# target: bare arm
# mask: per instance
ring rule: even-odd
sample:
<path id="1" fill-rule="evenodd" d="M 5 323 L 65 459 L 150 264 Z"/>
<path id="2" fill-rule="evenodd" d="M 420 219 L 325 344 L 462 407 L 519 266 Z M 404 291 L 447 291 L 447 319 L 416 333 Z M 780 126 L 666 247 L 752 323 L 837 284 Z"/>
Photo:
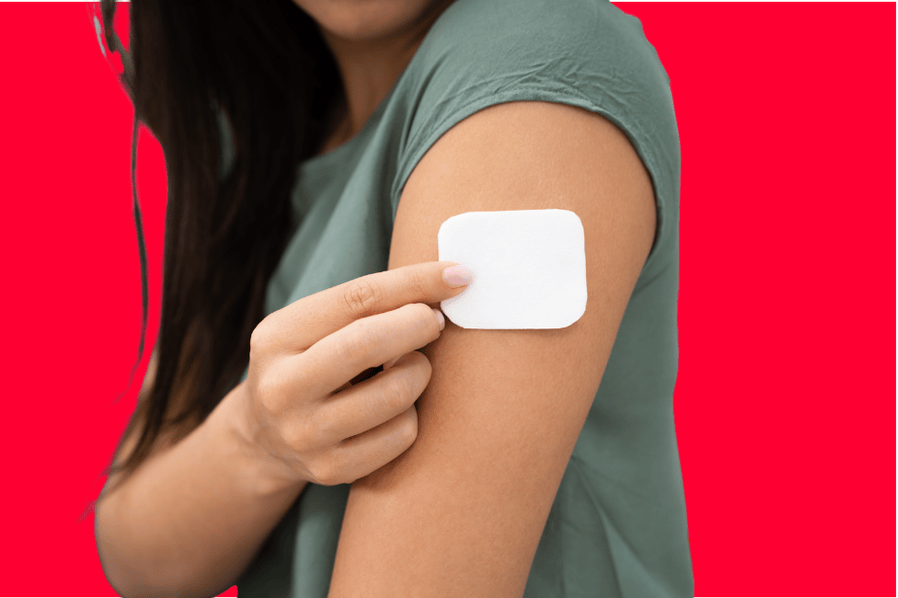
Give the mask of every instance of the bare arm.
<path id="1" fill-rule="evenodd" d="M 417 401 L 418 432 L 414 445 L 385 466 L 351 484 L 337 550 L 328 598 L 382 598 L 396 596 L 521 598 L 537 548 L 564 473 L 597 392 L 628 301 L 650 249 L 656 225 L 653 191 L 649 175 L 624 133 L 600 115 L 574 106 L 543 102 L 509 102 L 483 109 L 457 124 L 432 146 L 413 171 L 402 193 L 394 225 L 388 269 L 438 259 L 438 230 L 447 218 L 470 211 L 565 209 L 575 212 L 584 225 L 588 295 L 585 314 L 572 325 L 558 329 L 465 329 L 448 320 L 440 337 L 422 350 L 433 367 L 431 380 Z"/>
<path id="2" fill-rule="evenodd" d="M 129 479 L 97 501 L 95 533 L 102 566 L 109 582 L 123 596 L 132 597 L 164 595 L 186 597 L 214 596 L 232 586 L 254 558 L 265 539 L 308 483 L 287 488 L 267 481 L 261 462 L 237 426 L 236 410 L 241 408 L 240 395 L 244 387 L 242 382 L 229 393 L 203 423 L 178 442 L 162 440 Z M 121 449 L 117 462 L 133 450 L 138 435 L 131 433 Z M 154 366 L 151 362 L 144 388 L 148 387 Z M 107 487 L 114 481 L 111 475 Z"/>

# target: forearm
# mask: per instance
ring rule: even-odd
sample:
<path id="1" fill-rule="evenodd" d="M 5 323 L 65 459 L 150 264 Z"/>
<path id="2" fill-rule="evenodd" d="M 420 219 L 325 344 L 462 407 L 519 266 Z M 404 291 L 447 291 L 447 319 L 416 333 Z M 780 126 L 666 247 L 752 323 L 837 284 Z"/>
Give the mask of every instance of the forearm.
<path id="1" fill-rule="evenodd" d="M 98 502 L 96 510 L 96 537 L 104 571 L 111 584 L 124 596 L 212 596 L 233 585 L 255 556 L 263 541 L 306 486 L 305 482 L 287 487 L 266 477 L 259 457 L 254 454 L 235 425 L 236 394 L 244 388 L 240 385 L 225 398 L 199 427 L 174 446 L 150 458 L 118 489 Z"/>

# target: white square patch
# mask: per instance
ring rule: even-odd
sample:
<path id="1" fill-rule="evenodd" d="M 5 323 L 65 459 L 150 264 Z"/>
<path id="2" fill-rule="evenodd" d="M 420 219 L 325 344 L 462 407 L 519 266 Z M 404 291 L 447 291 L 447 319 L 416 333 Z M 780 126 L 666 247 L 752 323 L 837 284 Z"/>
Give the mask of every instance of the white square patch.
<path id="1" fill-rule="evenodd" d="M 460 295 L 441 302 L 441 310 L 448 319 L 461 328 L 476 329 L 555 329 L 570 326 L 585 313 L 587 295 L 584 229 L 578 216 L 570 210 L 547 209 L 482 212 L 468 212 L 451 217 L 442 223 L 438 235 L 439 260 L 455 262 L 470 267 L 474 279 Z"/>

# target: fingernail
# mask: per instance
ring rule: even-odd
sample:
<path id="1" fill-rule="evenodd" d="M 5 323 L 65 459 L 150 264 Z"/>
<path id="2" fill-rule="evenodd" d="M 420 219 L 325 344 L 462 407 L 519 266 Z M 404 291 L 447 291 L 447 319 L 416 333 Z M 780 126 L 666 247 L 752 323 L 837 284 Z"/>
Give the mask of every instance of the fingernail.
<path id="1" fill-rule="evenodd" d="M 448 286 L 455 288 L 471 284 L 473 278 L 473 273 L 467 266 L 461 265 L 457 265 L 443 269 L 443 277 Z"/>
<path id="2" fill-rule="evenodd" d="M 445 325 L 445 320 L 444 316 L 441 312 L 441 311 L 435 308 L 432 308 L 437 317 L 438 317 L 440 325 L 440 330 L 442 331 L 444 329 Z"/>

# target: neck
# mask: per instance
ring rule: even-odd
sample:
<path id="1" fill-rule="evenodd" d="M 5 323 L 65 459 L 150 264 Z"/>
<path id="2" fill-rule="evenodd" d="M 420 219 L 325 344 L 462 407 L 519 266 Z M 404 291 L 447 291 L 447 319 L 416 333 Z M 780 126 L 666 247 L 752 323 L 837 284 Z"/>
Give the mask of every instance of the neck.
<path id="1" fill-rule="evenodd" d="M 387 36 L 369 39 L 349 39 L 338 37 L 323 29 L 321 33 L 332 53 L 338 66 L 345 96 L 339 106 L 335 107 L 339 124 L 335 128 L 335 134 L 343 140 L 348 140 L 358 134 L 392 88 L 409 63 L 432 25 L 453 0 L 447 0 L 436 5 L 419 19 L 401 31 L 394 32 Z"/>

